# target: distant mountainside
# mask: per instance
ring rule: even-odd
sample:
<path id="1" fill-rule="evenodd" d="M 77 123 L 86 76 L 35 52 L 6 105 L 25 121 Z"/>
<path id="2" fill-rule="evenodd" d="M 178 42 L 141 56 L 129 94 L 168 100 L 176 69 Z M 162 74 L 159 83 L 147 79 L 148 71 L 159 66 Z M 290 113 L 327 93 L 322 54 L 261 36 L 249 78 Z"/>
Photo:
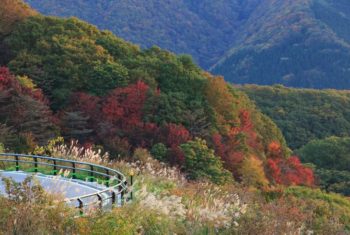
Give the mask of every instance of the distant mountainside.
<path id="1" fill-rule="evenodd" d="M 239 83 L 253 83 L 267 85 L 278 83 L 294 87 L 321 88 L 330 88 L 343 89 L 350 88 L 350 31 L 348 25 L 350 25 L 350 2 L 330 0 L 323 1 L 319 0 L 311 1 L 307 0 L 285 1 L 262 1 L 254 15 L 242 30 L 242 37 L 220 62 L 214 66 L 213 71 L 223 75 L 230 80 Z"/>
<path id="2" fill-rule="evenodd" d="M 277 83 L 295 87 L 320 88 L 332 88 L 341 89 L 350 88 L 350 27 L 350 3 L 345 0 L 231 0 L 210 1 L 206 0 L 170 0 L 166 1 L 144 0 L 133 1 L 129 0 L 117 0 L 113 1 L 101 0 L 77 0 L 73 1 L 63 0 L 26 0 L 29 4 L 44 14 L 63 16 L 76 16 L 97 25 L 100 29 L 110 29 L 119 36 L 145 47 L 156 45 L 178 53 L 184 53 L 191 54 L 202 67 L 210 70 L 214 73 L 224 75 L 226 80 L 236 83 L 253 83 L 267 85 Z"/>
<path id="3" fill-rule="evenodd" d="M 189 1 L 181 0 L 169 0 L 165 1 L 151 0 L 140 0 L 136 1 L 128 0 L 116 0 L 112 1 L 106 0 L 27 0 L 29 4 L 44 14 L 60 16 L 75 16 L 85 20 L 96 25 L 101 29 L 108 29 L 125 39 L 141 45 L 145 47 L 156 45 L 178 53 L 185 53 L 193 55 L 196 59 L 203 67 L 208 68 L 219 60 L 222 55 L 229 49 L 239 27 L 259 1 L 255 0 L 242 1 L 240 0 L 222 0 L 218 1 L 202 0 L 193 0 Z"/>

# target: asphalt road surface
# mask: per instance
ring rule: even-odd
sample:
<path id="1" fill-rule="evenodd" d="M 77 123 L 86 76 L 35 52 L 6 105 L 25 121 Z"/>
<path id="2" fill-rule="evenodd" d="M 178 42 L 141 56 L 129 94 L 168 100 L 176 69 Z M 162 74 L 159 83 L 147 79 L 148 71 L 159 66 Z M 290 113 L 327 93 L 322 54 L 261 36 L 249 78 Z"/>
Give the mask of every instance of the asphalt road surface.
<path id="1" fill-rule="evenodd" d="M 28 176 L 33 175 L 34 177 L 33 182 L 38 183 L 43 187 L 45 191 L 53 194 L 57 194 L 61 195 L 66 198 L 72 198 L 90 194 L 96 193 L 106 188 L 102 186 L 95 183 L 92 183 L 79 180 L 68 179 L 58 176 L 49 176 L 38 173 L 36 174 L 32 174 L 24 172 L 18 171 L 20 172 L 12 172 L 0 171 L 0 178 L 12 178 L 14 181 L 19 183 L 24 181 Z M 6 192 L 4 182 L 0 179 L 0 194 L 6 195 Z M 88 203 L 99 200 L 94 197 L 90 198 L 83 199 L 84 203 Z M 78 206 L 78 202 L 71 203 L 75 206 Z M 107 195 L 101 195 L 104 196 L 109 196 Z"/>

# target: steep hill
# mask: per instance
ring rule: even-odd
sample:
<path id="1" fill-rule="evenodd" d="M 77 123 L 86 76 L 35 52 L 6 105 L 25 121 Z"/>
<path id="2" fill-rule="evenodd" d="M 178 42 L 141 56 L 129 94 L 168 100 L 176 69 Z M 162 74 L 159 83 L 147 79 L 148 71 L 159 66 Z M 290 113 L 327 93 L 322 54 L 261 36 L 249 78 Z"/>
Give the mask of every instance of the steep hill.
<path id="1" fill-rule="evenodd" d="M 187 1 L 180 0 L 162 1 L 109 1 L 105 0 L 89 1 L 46 0 L 27 0 L 33 7 L 46 14 L 64 16 L 76 16 L 98 25 L 101 29 L 109 29 L 121 37 L 139 44 L 145 48 L 155 44 L 178 53 L 192 54 L 202 67 L 211 69 L 214 73 L 224 75 L 226 80 L 236 83 L 281 84 L 296 87 L 321 88 L 334 88 L 339 89 L 350 88 L 349 76 L 350 72 L 350 33 L 348 27 L 350 20 L 350 4 L 345 0 L 285 0 L 281 1 L 269 0 L 259 1 L 255 0 Z"/>

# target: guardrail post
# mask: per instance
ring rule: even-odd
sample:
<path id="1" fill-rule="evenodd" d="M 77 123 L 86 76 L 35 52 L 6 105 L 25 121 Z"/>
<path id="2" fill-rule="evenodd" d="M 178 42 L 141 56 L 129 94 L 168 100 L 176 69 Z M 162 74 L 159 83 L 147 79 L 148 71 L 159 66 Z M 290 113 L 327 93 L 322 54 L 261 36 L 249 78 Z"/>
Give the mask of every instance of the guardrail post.
<path id="1" fill-rule="evenodd" d="M 35 161 L 34 166 L 34 171 L 37 172 L 38 172 L 38 161 L 37 157 L 34 157 L 34 163 Z"/>
<path id="2" fill-rule="evenodd" d="M 94 175 L 93 170 L 94 170 L 92 165 L 90 165 L 90 182 L 94 182 L 94 177 L 93 179 Z"/>
<path id="3" fill-rule="evenodd" d="M 53 174 L 56 175 L 57 175 L 57 171 L 56 160 L 53 160 L 53 165 L 54 163 L 53 170 Z"/>
<path id="4" fill-rule="evenodd" d="M 72 174 L 73 177 L 71 178 L 76 179 L 76 166 L 75 162 L 72 162 L 73 173 Z"/>
<path id="5" fill-rule="evenodd" d="M 130 172 L 130 190 L 131 188 L 130 193 L 130 200 L 133 200 L 133 182 L 134 172 L 132 169 Z"/>
<path id="6" fill-rule="evenodd" d="M 109 176 L 106 176 L 106 184 L 105 182 L 106 187 L 109 187 L 110 184 L 109 183 L 110 180 L 109 171 L 110 170 L 106 169 L 106 174 Z"/>
<path id="7" fill-rule="evenodd" d="M 84 205 L 83 207 L 83 201 L 79 198 L 77 199 L 79 203 L 79 207 L 78 205 L 80 215 L 83 215 L 84 211 L 83 210 Z"/>
<path id="8" fill-rule="evenodd" d="M 112 201 L 112 205 L 114 205 L 116 202 L 116 193 L 113 191 L 111 192 L 112 196 L 111 197 Z"/>
<path id="9" fill-rule="evenodd" d="M 121 194 L 122 200 L 122 204 L 121 205 L 125 204 L 123 203 L 125 202 L 129 199 L 125 197 L 126 190 L 128 186 L 128 182 L 125 178 L 124 184 L 124 188 L 122 189 L 124 189 Z"/>
<path id="10" fill-rule="evenodd" d="M 118 175 L 118 185 L 119 183 L 118 190 L 119 194 L 120 192 L 121 200 L 121 204 L 123 204 L 124 196 L 124 189 L 122 184 L 124 183 L 123 181 L 123 177 L 120 175 Z"/>
<path id="11" fill-rule="evenodd" d="M 15 156 L 16 164 L 16 171 L 19 171 L 19 157 L 17 156 Z"/>
<path id="12" fill-rule="evenodd" d="M 101 209 L 102 211 L 103 202 L 102 198 L 100 194 L 96 194 L 98 198 L 99 202 L 99 209 Z"/>

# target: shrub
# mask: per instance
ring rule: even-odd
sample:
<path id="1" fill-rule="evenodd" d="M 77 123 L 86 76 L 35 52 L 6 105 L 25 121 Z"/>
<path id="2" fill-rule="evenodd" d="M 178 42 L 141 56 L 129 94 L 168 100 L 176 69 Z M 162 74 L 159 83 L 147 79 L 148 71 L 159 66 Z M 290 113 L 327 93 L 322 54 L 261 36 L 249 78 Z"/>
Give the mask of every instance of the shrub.
<path id="1" fill-rule="evenodd" d="M 247 158 L 243 161 L 242 165 L 239 171 L 242 176 L 242 183 L 248 186 L 265 186 L 269 183 L 265 175 L 262 161 L 256 157 L 254 156 L 250 156 L 252 157 Z"/>
<path id="2" fill-rule="evenodd" d="M 305 187 L 288 187 L 285 191 L 284 197 L 293 196 L 304 202 L 309 207 L 305 207 L 304 210 L 312 211 L 314 217 L 311 223 L 316 234 L 348 234 L 346 233 L 340 233 L 334 230 L 339 230 L 344 231 L 344 228 L 348 233 L 350 229 L 350 200 L 337 194 L 324 192 L 318 189 L 312 189 Z"/>
<path id="3" fill-rule="evenodd" d="M 181 149 L 183 150 L 185 157 L 185 161 L 184 168 L 187 173 L 189 178 L 194 180 L 199 179 L 208 179 L 213 182 L 219 184 L 224 183 L 230 180 L 233 176 L 228 171 L 223 168 L 223 164 L 219 158 L 214 154 L 214 150 L 208 148 L 206 141 L 199 138 L 197 138 L 194 140 L 181 145 Z"/>
<path id="4" fill-rule="evenodd" d="M 167 153 L 167 147 L 162 143 L 158 143 L 153 146 L 151 150 L 151 154 L 157 159 L 163 161 L 165 160 Z"/>

